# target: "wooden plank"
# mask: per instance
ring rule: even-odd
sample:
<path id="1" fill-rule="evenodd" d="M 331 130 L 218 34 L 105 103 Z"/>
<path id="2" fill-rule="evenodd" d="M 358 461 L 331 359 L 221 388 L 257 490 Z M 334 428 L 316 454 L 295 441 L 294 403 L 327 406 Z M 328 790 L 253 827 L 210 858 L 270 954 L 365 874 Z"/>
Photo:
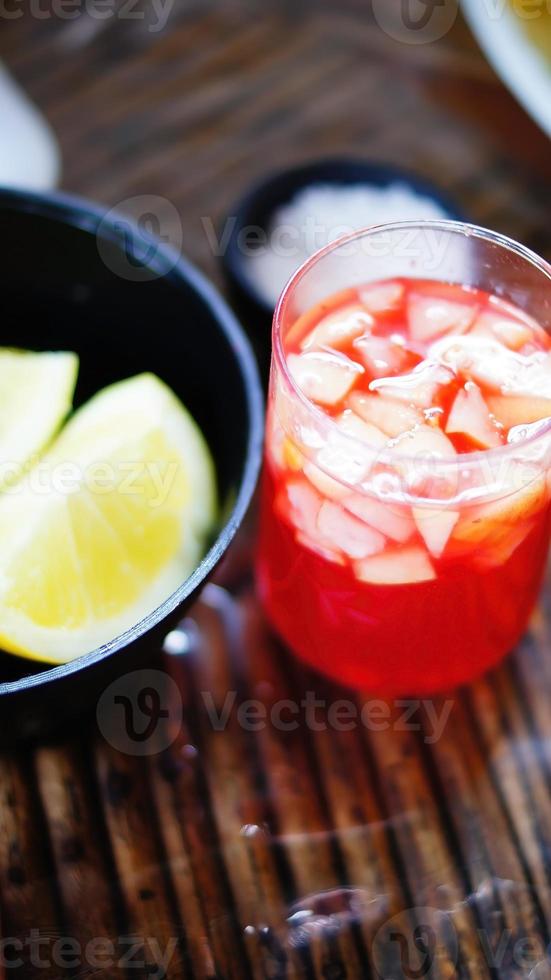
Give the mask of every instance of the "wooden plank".
<path id="1" fill-rule="evenodd" d="M 134 949 L 127 949 L 136 963 L 144 964 L 142 968 L 134 967 L 137 977 L 146 976 L 156 967 L 167 980 L 188 976 L 182 926 L 175 918 L 170 895 L 167 891 L 166 859 L 159 846 L 158 830 L 152 808 L 147 766 L 142 758 L 126 755 L 99 739 L 94 746 L 95 762 L 104 817 L 108 830 L 118 880 L 125 904 L 128 927 L 128 937 L 135 937 Z"/>
<path id="2" fill-rule="evenodd" d="M 86 784 L 87 757 L 73 745 L 64 743 L 60 746 L 40 748 L 34 757 L 38 786 L 49 834 L 56 868 L 66 934 L 78 943 L 83 966 L 93 971 L 101 966 L 102 975 L 108 980 L 120 976 L 119 962 L 125 951 L 116 944 L 111 948 L 110 944 L 120 931 L 115 910 L 115 889 L 109 881 L 113 871 L 109 866 L 109 859 L 101 845 L 103 829 L 99 824 L 100 819 Z"/>
<path id="3" fill-rule="evenodd" d="M 34 784 L 31 762 L 28 753 L 0 754 L 0 902 L 3 937 L 16 940 L 17 947 L 13 946 L 6 950 L 6 958 L 22 962 L 21 966 L 10 968 L 10 972 L 27 980 L 41 976 L 53 980 L 59 974 L 54 959 L 54 944 L 64 933 L 49 854 L 49 843 Z"/>

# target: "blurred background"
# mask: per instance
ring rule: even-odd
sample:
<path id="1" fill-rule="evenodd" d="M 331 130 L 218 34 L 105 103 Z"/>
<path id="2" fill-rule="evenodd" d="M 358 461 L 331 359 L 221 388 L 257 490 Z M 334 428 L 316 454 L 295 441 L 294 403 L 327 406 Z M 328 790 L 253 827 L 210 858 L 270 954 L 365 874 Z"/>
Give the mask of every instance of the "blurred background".
<path id="1" fill-rule="evenodd" d="M 220 279 L 216 241 L 235 202 L 255 180 L 276 169 L 330 155 L 348 155 L 407 166 L 452 195 L 461 209 L 474 221 L 511 235 L 543 254 L 551 255 L 550 204 L 551 144 L 541 119 L 549 92 L 539 91 L 542 76 L 522 66 L 529 97 L 543 106 L 538 125 L 491 66 L 456 3 L 445 0 L 285 0 L 47 0 L 2 0 L 0 15 L 0 59 L 47 120 L 59 144 L 61 173 L 47 136 L 41 151 L 29 140 L 16 160 L 16 125 L 6 108 L 14 95 L 1 101 L 0 155 L 5 172 L 11 154 L 16 172 L 23 175 L 24 161 L 37 163 L 47 143 L 42 184 L 59 180 L 63 189 L 132 211 L 134 196 L 155 195 L 169 201 L 166 222 L 181 223 L 181 247 L 213 278 Z M 489 54 L 510 0 L 479 0 L 491 17 L 484 50 Z M 492 59 L 504 77 L 516 56 L 508 51 Z M 527 31 L 519 19 L 518 36 L 531 45 L 541 32 Z M 549 72 L 543 45 L 536 55 L 541 70 Z M 548 4 L 542 0 L 541 24 L 547 24 Z"/>

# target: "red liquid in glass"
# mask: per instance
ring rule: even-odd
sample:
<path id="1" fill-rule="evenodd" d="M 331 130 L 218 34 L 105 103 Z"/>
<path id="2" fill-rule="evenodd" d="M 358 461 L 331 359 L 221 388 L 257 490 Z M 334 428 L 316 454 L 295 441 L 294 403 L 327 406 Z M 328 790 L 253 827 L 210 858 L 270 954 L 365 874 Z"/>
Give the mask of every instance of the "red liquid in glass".
<path id="1" fill-rule="evenodd" d="M 347 684 L 386 694 L 426 694 L 468 681 L 494 664 L 520 639 L 537 594 L 545 563 L 551 520 L 545 466 L 541 463 L 521 487 L 504 485 L 502 497 L 445 505 L 441 511 L 392 502 L 351 490 L 306 455 L 278 414 L 277 398 L 273 389 L 268 421 L 257 574 L 260 593 L 270 620 L 289 646 L 311 665 Z M 342 293 L 303 316 L 289 332 L 284 350 L 296 381 L 310 399 L 346 431 L 401 454 L 414 453 L 419 435 L 456 460 L 532 436 L 551 414 L 551 358 L 547 335 L 520 311 L 482 292 L 436 283 L 396 280 Z M 422 363 L 436 354 L 443 372 L 428 376 Z M 430 493 L 422 466 L 414 493 Z M 327 370 L 334 352 L 339 360 L 334 378 Z M 521 380 L 510 382 L 518 361 Z M 333 326 L 348 317 L 349 330 Z M 343 380 L 343 363 L 352 376 Z"/>

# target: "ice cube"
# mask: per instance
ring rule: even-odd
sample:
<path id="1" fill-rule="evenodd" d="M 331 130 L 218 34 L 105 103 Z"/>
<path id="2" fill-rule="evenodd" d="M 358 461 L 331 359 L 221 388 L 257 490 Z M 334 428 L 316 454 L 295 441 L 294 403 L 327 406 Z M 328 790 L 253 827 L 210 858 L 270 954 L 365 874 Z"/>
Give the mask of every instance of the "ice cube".
<path id="1" fill-rule="evenodd" d="M 390 501 L 382 502 L 368 494 L 354 493 L 342 498 L 342 505 L 362 521 L 379 531 L 394 542 L 403 543 L 410 539 L 415 531 L 415 526 L 408 508 Z"/>
<path id="2" fill-rule="evenodd" d="M 466 304 L 455 302 L 434 296 L 428 296 L 415 293 L 411 293 L 408 302 L 409 331 L 412 339 L 418 343 L 425 344 L 444 334 L 452 331 L 455 335 L 464 333 L 472 323 L 479 307 L 475 304 Z"/>
<path id="3" fill-rule="evenodd" d="M 315 348 L 329 347 L 338 349 L 348 344 L 356 337 L 360 336 L 373 326 L 374 322 L 373 318 L 361 304 L 351 304 L 323 318 L 301 343 L 301 350 L 311 350 Z"/>
<path id="4" fill-rule="evenodd" d="M 412 510 L 416 525 L 430 553 L 436 558 L 440 558 L 445 549 L 447 543 L 460 515 L 458 511 L 451 510 L 444 508 L 434 508 L 414 507 Z"/>
<path id="5" fill-rule="evenodd" d="M 321 507 L 318 518 L 318 527 L 322 537 L 344 553 L 350 558 L 356 560 L 366 558 L 383 550 L 385 545 L 385 538 L 381 533 L 365 524 L 352 515 L 337 503 L 330 501 L 325 501 Z"/>
<path id="6" fill-rule="evenodd" d="M 422 414 L 413 407 L 395 399 L 385 398 L 378 393 L 366 394 L 359 392 L 352 392 L 348 400 L 349 407 L 366 422 L 374 425 L 393 439 L 401 433 L 410 430 L 418 423 L 422 421 Z"/>
<path id="7" fill-rule="evenodd" d="M 446 433 L 453 434 L 462 434 L 470 438 L 479 449 L 487 449 L 501 445 L 503 441 L 500 432 L 490 416 L 490 412 L 478 387 L 475 383 L 469 381 L 457 394 L 450 411 L 446 427 Z"/>
<path id="8" fill-rule="evenodd" d="M 389 281 L 384 283 L 369 285 L 363 288 L 359 291 L 360 299 L 369 312 L 375 314 L 380 314 L 394 310 L 399 306 L 404 294 L 404 287 L 401 283 Z"/>
<path id="9" fill-rule="evenodd" d="M 309 352 L 298 355 L 289 355 L 288 360 L 289 370 L 296 383 L 307 397 L 321 405 L 328 406 L 334 406 L 341 402 L 350 391 L 358 379 L 364 372 L 364 368 L 344 355 L 326 351 L 319 352 Z"/>
<path id="10" fill-rule="evenodd" d="M 519 443 L 524 441 L 546 433 L 549 435 L 551 430 L 551 418 L 546 418 L 532 423 L 515 426 L 510 429 L 507 438 L 508 444 Z"/>
<path id="11" fill-rule="evenodd" d="M 421 408 L 432 408 L 438 389 L 451 383 L 454 379 L 454 372 L 436 360 L 429 359 L 423 361 L 410 372 L 396 377 L 381 378 L 371 381 L 369 387 L 371 391 L 378 391 L 385 397 L 401 400 Z"/>
<path id="12" fill-rule="evenodd" d="M 436 573 L 425 550 L 419 546 L 413 545 L 391 550 L 384 553 L 356 562 L 354 566 L 356 576 L 360 581 L 377 585 L 395 585 L 410 584 L 430 581 L 436 579 Z"/>
<path id="13" fill-rule="evenodd" d="M 497 340 L 492 340 L 483 336 L 470 334 L 462 337 L 447 337 L 435 342 L 429 349 L 429 356 L 449 366 L 455 371 L 460 372 L 480 384 L 503 394 L 533 395 L 544 398 L 551 398 L 551 355 L 547 352 L 537 351 L 526 356 L 510 350 Z"/>

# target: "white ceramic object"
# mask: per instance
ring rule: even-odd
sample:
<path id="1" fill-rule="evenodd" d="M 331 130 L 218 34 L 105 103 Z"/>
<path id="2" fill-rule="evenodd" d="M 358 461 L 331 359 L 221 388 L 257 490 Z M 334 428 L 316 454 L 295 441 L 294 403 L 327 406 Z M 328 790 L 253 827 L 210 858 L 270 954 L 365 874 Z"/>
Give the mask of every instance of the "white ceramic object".
<path id="1" fill-rule="evenodd" d="M 60 156 L 56 140 L 50 128 L 38 111 L 0 63 L 0 185 L 5 185 L 37 190 L 48 189 L 55 186 L 59 179 L 60 167 Z"/>
<path id="2" fill-rule="evenodd" d="M 503 0 L 462 0 L 462 9 L 480 45 L 496 71 L 526 110 L 547 134 L 551 137 L 551 65 L 526 34 L 517 16 Z"/>

